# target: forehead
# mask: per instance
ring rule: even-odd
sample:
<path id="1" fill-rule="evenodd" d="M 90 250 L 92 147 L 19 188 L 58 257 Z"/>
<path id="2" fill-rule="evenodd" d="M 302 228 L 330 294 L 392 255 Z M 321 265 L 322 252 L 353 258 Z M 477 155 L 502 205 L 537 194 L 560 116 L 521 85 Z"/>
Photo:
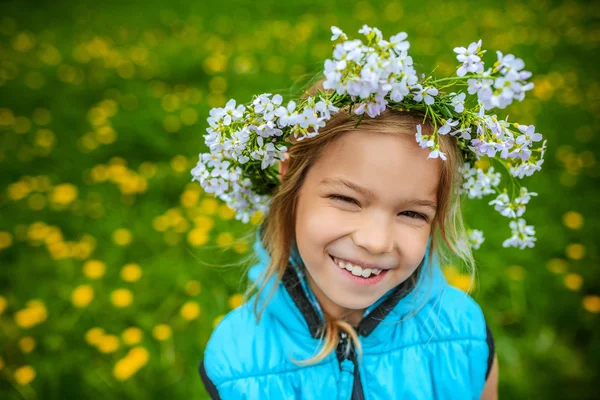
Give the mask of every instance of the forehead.
<path id="1" fill-rule="evenodd" d="M 344 134 L 329 144 L 312 167 L 307 178 L 314 185 L 319 185 L 325 179 L 339 177 L 349 180 L 368 189 L 374 193 L 383 197 L 404 199 L 410 197 L 432 198 L 436 197 L 440 176 L 440 159 L 428 159 L 429 150 L 419 148 L 413 134 L 403 133 L 385 133 L 356 130 Z"/>

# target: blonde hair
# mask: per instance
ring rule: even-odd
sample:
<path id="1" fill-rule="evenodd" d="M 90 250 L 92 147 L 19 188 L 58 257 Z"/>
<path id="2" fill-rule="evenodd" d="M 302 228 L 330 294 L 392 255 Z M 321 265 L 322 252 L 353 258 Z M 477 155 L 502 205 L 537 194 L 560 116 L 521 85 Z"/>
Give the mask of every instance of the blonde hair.
<path id="1" fill-rule="evenodd" d="M 259 310 L 258 301 L 254 301 L 254 312 L 259 322 L 266 305 L 275 291 L 289 265 L 289 261 L 295 242 L 295 228 L 296 200 L 308 170 L 319 157 L 329 144 L 345 133 L 353 130 L 357 122 L 356 118 L 351 119 L 346 109 L 339 111 L 321 128 L 317 136 L 299 142 L 290 137 L 294 144 L 289 151 L 289 165 L 285 175 L 273 194 L 269 211 L 260 228 L 260 241 L 270 256 L 270 262 L 262 272 L 258 280 L 249 287 L 244 296 L 247 300 L 255 291 L 257 299 L 261 297 L 268 281 L 275 277 L 271 291 Z M 473 276 L 474 272 L 474 262 L 470 247 L 464 244 L 467 240 L 461 212 L 459 191 L 460 179 L 459 167 L 463 162 L 455 137 L 443 134 L 440 138 L 440 149 L 447 155 L 447 160 L 441 163 L 440 180 L 438 190 L 438 203 L 436 216 L 432 223 L 430 254 L 436 253 L 441 262 L 447 262 L 453 257 L 458 257 L 464 262 Z M 432 133 L 433 127 L 428 121 L 423 122 L 424 115 L 420 113 L 387 109 L 376 118 L 365 117 L 359 125 L 361 130 L 392 134 L 414 134 L 416 125 L 421 124 L 424 135 Z M 320 338 L 325 341 L 319 352 L 312 358 L 303 361 L 291 360 L 298 365 L 306 365 L 318 363 L 338 347 L 340 331 L 346 333 L 353 342 L 362 358 L 362 351 L 357 333 L 349 322 L 334 319 L 323 310 L 325 319 Z M 409 289 L 415 286 L 424 265 L 420 265 L 409 279 L 408 285 Z M 322 89 L 322 80 L 305 92 L 305 96 L 315 94 L 317 89 Z"/>

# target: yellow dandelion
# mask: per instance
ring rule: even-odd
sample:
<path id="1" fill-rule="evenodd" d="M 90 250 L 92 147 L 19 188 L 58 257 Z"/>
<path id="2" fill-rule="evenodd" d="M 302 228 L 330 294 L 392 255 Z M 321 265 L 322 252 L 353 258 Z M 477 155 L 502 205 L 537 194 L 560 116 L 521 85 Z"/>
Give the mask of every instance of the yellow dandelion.
<path id="1" fill-rule="evenodd" d="M 186 125 L 190 126 L 196 123 L 198 118 L 198 113 L 192 108 L 186 108 L 181 112 L 180 117 L 181 121 Z"/>
<path id="2" fill-rule="evenodd" d="M 46 205 L 46 199 L 42 194 L 38 193 L 34 193 L 28 198 L 27 202 L 29 207 L 33 210 L 38 211 L 43 209 Z"/>
<path id="3" fill-rule="evenodd" d="M 36 344 L 36 342 L 34 338 L 30 336 L 22 337 L 19 341 L 19 346 L 21 349 L 23 353 L 28 353 L 32 352 L 35 348 Z"/>
<path id="4" fill-rule="evenodd" d="M 103 335 L 100 339 L 97 345 L 98 349 L 103 353 L 113 353 L 118 349 L 120 345 L 119 338 L 114 335 Z"/>
<path id="5" fill-rule="evenodd" d="M 547 267 L 552 273 L 556 274 L 560 274 L 566 272 L 568 265 L 566 260 L 557 258 L 553 258 L 547 262 Z"/>
<path id="6" fill-rule="evenodd" d="M 506 272 L 508 276 L 511 280 L 520 281 L 524 279 L 526 272 L 524 268 L 520 266 L 514 265 L 516 266 L 511 266 L 506 269 Z"/>
<path id="7" fill-rule="evenodd" d="M 136 327 L 128 327 L 122 334 L 122 339 L 125 344 L 131 346 L 137 344 L 142 340 L 143 336 L 143 332 L 140 328 Z"/>
<path id="8" fill-rule="evenodd" d="M 132 239 L 132 236 L 130 231 L 124 228 L 121 228 L 114 231 L 112 237 L 114 243 L 121 246 L 124 246 L 129 245 Z"/>
<path id="9" fill-rule="evenodd" d="M 194 228 L 187 233 L 187 239 L 189 244 L 193 246 L 199 246 L 203 245 L 207 243 L 209 239 L 209 234 L 203 229 L 198 228 Z"/>
<path id="10" fill-rule="evenodd" d="M 39 301 L 34 300 L 27 303 L 27 307 L 16 312 L 14 316 L 15 321 L 17 325 L 23 328 L 29 328 L 39 324 L 43 322 L 47 319 L 47 311 L 43 303 Z"/>
<path id="11" fill-rule="evenodd" d="M 77 187 L 69 183 L 64 183 L 66 184 L 61 184 L 54 187 L 51 196 L 51 200 L 55 203 L 61 205 L 67 205 L 74 201 L 77 197 L 78 193 Z"/>
<path id="12" fill-rule="evenodd" d="M 232 309 L 234 309 L 238 307 L 243 304 L 243 295 L 238 293 L 231 296 L 228 301 L 229 307 Z"/>
<path id="13" fill-rule="evenodd" d="M 472 291 L 475 287 L 475 281 L 471 281 L 471 276 L 467 274 L 460 274 L 451 279 L 448 280 L 449 284 L 465 292 Z"/>
<path id="14" fill-rule="evenodd" d="M 205 215 L 201 215 L 195 218 L 194 219 L 194 223 L 197 229 L 200 229 L 206 232 L 210 231 L 214 226 L 215 222 L 214 221 L 211 217 Z"/>
<path id="15" fill-rule="evenodd" d="M 133 301 L 133 295 L 131 291 L 127 289 L 122 288 L 112 291 L 110 298 L 111 298 L 111 303 L 116 307 L 122 308 L 130 305 Z"/>
<path id="16" fill-rule="evenodd" d="M 217 326 L 224 317 L 226 315 L 220 315 L 216 317 L 213 322 L 213 329 L 217 327 Z"/>
<path id="17" fill-rule="evenodd" d="M 11 234 L 9 232 L 3 231 L 1 232 L 0 233 L 0 250 L 7 248 L 11 246 L 13 242 L 13 238 Z"/>
<path id="18" fill-rule="evenodd" d="M 152 334 L 154 338 L 160 341 L 162 341 L 166 340 L 171 337 L 171 329 L 168 325 L 164 324 L 159 324 L 154 327 L 152 331 Z"/>
<path id="19" fill-rule="evenodd" d="M 186 320 L 190 321 L 195 319 L 199 316 L 201 311 L 200 307 L 198 303 L 194 301 L 188 301 L 181 307 L 180 312 L 181 316 Z"/>
<path id="20" fill-rule="evenodd" d="M 199 198 L 200 194 L 197 190 L 186 190 L 181 194 L 180 199 L 180 203 L 185 207 L 191 207 L 195 206 Z"/>
<path id="21" fill-rule="evenodd" d="M 125 281 L 130 282 L 134 282 L 140 279 L 142 275 L 142 271 L 141 267 L 137 264 L 133 263 L 129 263 L 124 266 L 121 270 L 121 278 Z"/>
<path id="22" fill-rule="evenodd" d="M 88 306 L 94 297 L 94 289 L 89 285 L 85 284 L 79 286 L 74 289 L 71 296 L 71 300 L 74 306 L 78 308 L 83 308 Z"/>
<path id="23" fill-rule="evenodd" d="M 0 315 L 2 315 L 5 310 L 7 305 L 7 301 L 5 297 L 1 296 L 0 297 Z"/>
<path id="24" fill-rule="evenodd" d="M 22 32 L 14 36 L 12 43 L 14 49 L 20 52 L 27 52 L 33 49 L 35 45 L 35 37 L 32 33 L 28 32 Z"/>
<path id="25" fill-rule="evenodd" d="M 221 219 L 224 220 L 228 220 L 232 219 L 235 215 L 235 211 L 226 204 L 223 204 L 219 206 L 218 213 Z"/>
<path id="26" fill-rule="evenodd" d="M 234 242 L 234 237 L 232 233 L 228 232 L 222 232 L 217 236 L 216 241 L 218 246 L 223 248 L 227 248 L 231 246 Z"/>
<path id="27" fill-rule="evenodd" d="M 573 243 L 568 245 L 566 249 L 566 253 L 567 257 L 573 260 L 580 260 L 584 258 L 586 253 L 586 251 L 585 247 L 581 244 L 575 243 Z"/>
<path id="28" fill-rule="evenodd" d="M 127 355 L 139 368 L 147 364 L 150 357 L 150 354 L 147 349 L 141 346 L 136 346 L 129 351 Z"/>
<path id="29" fill-rule="evenodd" d="M 247 241 L 245 240 L 238 240 L 240 241 L 236 241 L 233 246 L 235 252 L 239 253 L 237 254 L 242 254 L 246 253 L 249 249 L 250 247 Z"/>
<path id="30" fill-rule="evenodd" d="M 195 296 L 199 294 L 201 290 L 201 285 L 199 281 L 195 280 L 191 280 L 186 283 L 185 288 L 186 293 L 191 296 Z"/>
<path id="31" fill-rule="evenodd" d="M 580 229 L 583 225 L 584 220 L 582 215 L 578 212 L 574 211 L 569 211 L 563 215 L 563 223 L 567 228 L 575 230 Z"/>
<path id="32" fill-rule="evenodd" d="M 576 291 L 580 289 L 583 283 L 583 279 L 581 275 L 575 273 L 571 273 L 567 275 L 566 275 L 564 279 L 564 283 L 565 285 L 569 290 Z"/>
<path id="33" fill-rule="evenodd" d="M 583 298 L 582 304 L 583 302 L 583 306 L 588 312 L 595 313 L 600 313 L 600 296 L 596 295 L 588 295 Z"/>
<path id="34" fill-rule="evenodd" d="M 20 200 L 24 198 L 29 194 L 32 189 L 28 183 L 23 181 L 19 181 L 8 185 L 7 190 L 9 198 L 15 201 Z"/>
<path id="35" fill-rule="evenodd" d="M 163 122 L 163 126 L 166 132 L 171 133 L 173 133 L 179 131 L 181 127 L 181 122 L 179 118 L 174 115 L 170 115 L 166 117 L 165 118 Z"/>
<path id="36" fill-rule="evenodd" d="M 123 381 L 128 379 L 136 373 L 138 369 L 135 363 L 131 358 L 127 356 L 119 360 L 118 360 L 113 369 L 113 376 L 118 380 Z"/>
<path id="37" fill-rule="evenodd" d="M 171 161 L 171 167 L 175 172 L 179 172 L 180 173 L 185 171 L 188 167 L 188 161 L 186 157 L 182 155 L 176 155 Z"/>
<path id="38" fill-rule="evenodd" d="M 104 329 L 97 327 L 88 330 L 85 335 L 85 339 L 87 343 L 91 345 L 96 346 L 100 343 L 103 337 L 105 332 Z"/>
<path id="39" fill-rule="evenodd" d="M 15 380 L 19 385 L 24 386 L 30 384 L 34 380 L 36 376 L 36 372 L 33 367 L 27 365 L 18 368 L 15 370 L 14 375 Z"/>
<path id="40" fill-rule="evenodd" d="M 255 212 L 250 219 L 251 224 L 255 226 L 260 225 L 263 221 L 263 219 L 264 215 L 259 211 L 255 211 Z"/>
<path id="41" fill-rule="evenodd" d="M 203 213 L 210 215 L 214 215 L 218 210 L 218 208 L 219 204 L 217 200 L 213 198 L 203 198 L 200 204 L 200 208 Z"/>
<path id="42" fill-rule="evenodd" d="M 106 266 L 102 261 L 96 260 L 89 260 L 84 264 L 83 268 L 83 272 L 85 276 L 91 279 L 97 279 L 101 277 L 105 274 Z"/>

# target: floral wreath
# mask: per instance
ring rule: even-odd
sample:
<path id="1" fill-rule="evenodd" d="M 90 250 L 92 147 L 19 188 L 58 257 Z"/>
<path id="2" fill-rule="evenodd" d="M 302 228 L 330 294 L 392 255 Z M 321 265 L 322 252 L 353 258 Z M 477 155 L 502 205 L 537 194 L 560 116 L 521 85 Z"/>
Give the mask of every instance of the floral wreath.
<path id="1" fill-rule="evenodd" d="M 439 79 L 423 74 L 419 77 L 414 69 L 406 33 L 401 32 L 384 41 L 381 30 L 364 25 L 358 32 L 366 37 L 366 44 L 359 39 L 351 40 L 338 27 L 332 26 L 333 58 L 325 60 L 323 88 L 329 92 L 318 90 L 315 95 L 304 99 L 289 100 L 285 105 L 281 95 L 267 93 L 255 96 L 250 104 L 238 105 L 233 98 L 222 108 L 211 108 L 205 142 L 210 151 L 199 154 L 199 161 L 191 173 L 206 193 L 213 193 L 235 211 L 237 220 L 247 223 L 255 212 L 268 213 L 272 192 L 280 183 L 275 165 L 284 159 L 283 153 L 293 144 L 285 140 L 292 134 L 299 141 L 316 136 L 329 119 L 342 108 L 349 108 L 351 115 L 358 115 L 357 127 L 366 114 L 373 119 L 387 108 L 401 110 L 418 110 L 435 126 L 432 134 L 422 134 L 421 125 L 416 125 L 415 138 L 420 147 L 430 150 L 428 158 L 447 159 L 439 146 L 440 135 L 454 135 L 465 161 L 460 171 L 463 177 L 460 191 L 470 199 L 492 194 L 498 195 L 489 204 L 510 220 L 511 236 L 503 242 L 503 247 L 517 247 L 521 249 L 535 246 L 535 230 L 522 217 L 532 196 L 537 196 L 516 181 L 542 169 L 546 140 L 534 149 L 534 143 L 542 141 L 542 135 L 535 132 L 535 126 L 509 122 L 485 113 L 495 108 L 503 109 L 516 100 L 523 101 L 526 92 L 533 88 L 533 83 L 527 81 L 531 76 L 522 59 L 497 51 L 497 60 L 493 67 L 484 71 L 482 40 L 465 47 L 454 48 L 459 65 L 454 76 Z M 503 177 L 492 165 L 486 168 L 477 162 L 483 156 L 496 161 L 507 169 L 512 188 L 511 195 L 506 187 L 499 187 Z M 471 246 L 477 250 L 484 240 L 482 231 L 469 229 L 468 235 Z M 466 87 L 466 91 L 446 92 L 447 87 Z"/>

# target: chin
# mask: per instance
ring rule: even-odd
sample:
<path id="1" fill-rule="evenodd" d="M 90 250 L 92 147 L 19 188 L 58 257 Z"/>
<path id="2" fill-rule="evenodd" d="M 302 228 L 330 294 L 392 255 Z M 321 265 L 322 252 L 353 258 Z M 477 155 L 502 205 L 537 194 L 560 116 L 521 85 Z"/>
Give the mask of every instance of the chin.
<path id="1" fill-rule="evenodd" d="M 368 307 L 374 303 L 380 296 L 362 296 L 352 295 L 350 296 L 336 293 L 331 296 L 328 296 L 334 303 L 341 307 L 348 309 L 355 310 L 359 310 L 364 309 Z"/>

